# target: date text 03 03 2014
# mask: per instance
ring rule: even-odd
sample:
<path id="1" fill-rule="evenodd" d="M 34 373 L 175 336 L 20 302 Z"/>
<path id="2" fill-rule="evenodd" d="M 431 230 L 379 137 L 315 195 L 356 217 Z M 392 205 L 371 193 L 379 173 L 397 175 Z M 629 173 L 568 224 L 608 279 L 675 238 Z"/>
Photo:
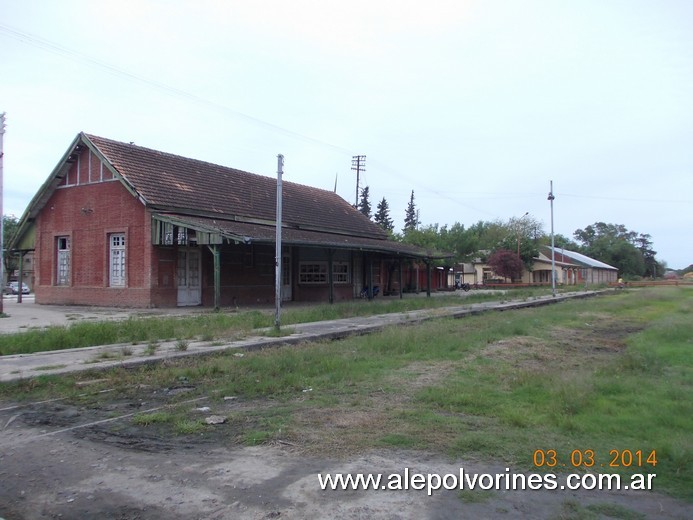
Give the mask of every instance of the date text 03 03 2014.
<path id="1" fill-rule="evenodd" d="M 587 468 L 598 467 L 621 468 L 632 468 L 655 467 L 657 463 L 656 450 L 635 450 L 625 449 L 621 450 L 613 449 L 608 451 L 608 456 L 601 456 L 591 449 L 575 449 L 567 453 L 561 453 L 553 449 L 536 449 L 533 454 L 533 463 L 535 467 L 553 468 L 558 467 L 583 467 Z"/>

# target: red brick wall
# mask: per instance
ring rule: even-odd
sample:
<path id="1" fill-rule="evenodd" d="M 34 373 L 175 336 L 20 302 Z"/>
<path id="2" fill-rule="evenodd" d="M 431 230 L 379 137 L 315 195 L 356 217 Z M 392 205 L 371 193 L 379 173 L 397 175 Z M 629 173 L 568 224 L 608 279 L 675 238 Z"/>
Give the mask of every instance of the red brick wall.
<path id="1" fill-rule="evenodd" d="M 36 257 L 36 268 L 37 276 L 35 290 L 37 303 L 95 305 L 130 307 L 150 307 L 151 284 L 149 272 L 153 254 L 150 235 L 150 218 L 143 205 L 118 181 L 94 182 L 101 177 L 99 163 L 93 157 L 90 165 L 84 152 L 78 163 L 73 164 L 67 178 L 70 185 L 56 189 L 37 218 Z M 109 287 L 109 233 L 124 233 L 126 237 L 126 287 Z M 57 236 L 70 236 L 70 283 L 66 286 L 56 286 Z"/>
<path id="2" fill-rule="evenodd" d="M 221 306 L 231 306 L 247 304 L 270 304 L 274 302 L 275 293 L 274 286 L 275 278 L 274 261 L 275 250 L 273 246 L 261 245 L 231 244 L 222 246 L 220 252 L 220 264 Z M 214 303 L 214 284 L 213 255 L 207 247 L 202 247 L 202 304 L 211 307 Z"/>
<path id="3" fill-rule="evenodd" d="M 120 307 L 171 307 L 177 305 L 176 269 L 177 251 L 176 246 L 153 246 L 151 238 L 151 215 L 144 205 L 103 167 L 97 158 L 87 150 L 83 152 L 43 208 L 36 220 L 35 285 L 36 302 L 43 304 L 69 304 Z M 227 244 L 221 247 L 221 306 L 274 303 L 274 246 L 266 245 Z M 298 248 L 292 248 L 292 300 L 328 302 L 328 284 L 312 285 L 298 283 L 298 266 L 304 254 L 308 260 L 327 258 L 325 252 L 312 249 L 299 253 Z M 126 287 L 109 287 L 109 237 L 110 233 L 124 233 L 126 238 Z M 213 255 L 207 246 L 200 246 L 201 260 L 202 305 L 214 305 Z M 57 239 L 60 235 L 70 238 L 70 283 L 65 286 L 57 286 Z M 363 273 L 352 273 L 352 283 L 334 285 L 334 301 L 353 299 L 354 282 Z M 379 267 L 375 283 L 382 286 L 387 276 L 386 268 L 379 258 L 374 263 Z M 341 253 L 341 261 L 353 262 L 352 256 Z"/>
<path id="4" fill-rule="evenodd" d="M 327 303 L 329 296 L 329 287 L 326 285 L 300 285 L 294 286 L 294 300 L 301 301 L 318 302 Z M 349 300 L 353 300 L 353 284 L 340 284 L 334 286 L 334 302 Z"/>

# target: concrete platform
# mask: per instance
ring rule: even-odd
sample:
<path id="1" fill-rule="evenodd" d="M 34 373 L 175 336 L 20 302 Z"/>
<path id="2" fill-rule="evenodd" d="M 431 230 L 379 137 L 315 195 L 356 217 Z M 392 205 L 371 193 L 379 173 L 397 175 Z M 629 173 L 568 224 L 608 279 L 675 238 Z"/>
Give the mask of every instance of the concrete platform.
<path id="1" fill-rule="evenodd" d="M 161 342 L 153 355 L 147 352 L 147 344 L 135 345 L 130 344 L 110 345 L 27 354 L 0 356 L 0 383 L 47 375 L 52 375 L 104 369 L 120 366 L 135 366 L 178 357 L 207 355 L 232 349 L 240 354 L 246 350 L 285 346 L 310 341 L 338 339 L 354 335 L 367 334 L 390 326 L 415 324 L 427 320 L 448 317 L 459 318 L 484 312 L 501 311 L 552 304 L 570 299 L 595 296 L 605 291 L 583 291 L 571 293 L 512 301 L 501 301 L 478 303 L 379 315 L 291 325 L 292 334 L 282 337 L 270 337 L 265 335 L 268 329 L 259 329 L 246 338 L 221 344 L 207 341 L 189 342 L 186 350 L 180 351 L 175 342 Z M 132 316 L 183 315 L 211 311 L 198 308 L 136 310 L 48 306 L 38 305 L 26 299 L 20 304 L 4 301 L 5 311 L 11 317 L 0 319 L 0 332 L 12 332 L 51 325 L 65 325 L 80 319 L 99 320 L 122 319 Z"/>

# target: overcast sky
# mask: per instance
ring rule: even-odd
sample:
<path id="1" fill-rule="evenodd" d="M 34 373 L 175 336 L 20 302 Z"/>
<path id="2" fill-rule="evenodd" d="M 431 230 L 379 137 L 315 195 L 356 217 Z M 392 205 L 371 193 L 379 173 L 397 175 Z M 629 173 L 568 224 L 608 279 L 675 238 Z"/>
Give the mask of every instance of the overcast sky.
<path id="1" fill-rule="evenodd" d="M 354 203 L 356 179 L 351 164 L 352 155 L 367 155 L 362 184 L 370 187 L 372 208 L 385 196 L 398 230 L 412 189 L 422 224 L 474 223 L 531 214 L 550 230 L 549 182 L 553 179 L 555 232 L 571 237 L 574 231 L 599 221 L 625 225 L 629 230 L 650 234 L 659 258 L 675 269 L 693 264 L 693 0 L 442 0 L 438 1 L 324 0 L 110 0 L 0 0 L 0 112 L 6 111 L 7 127 L 4 139 L 4 213 L 19 217 L 79 131 L 275 177 L 279 152 L 285 155 L 285 180 L 332 190 Z"/>

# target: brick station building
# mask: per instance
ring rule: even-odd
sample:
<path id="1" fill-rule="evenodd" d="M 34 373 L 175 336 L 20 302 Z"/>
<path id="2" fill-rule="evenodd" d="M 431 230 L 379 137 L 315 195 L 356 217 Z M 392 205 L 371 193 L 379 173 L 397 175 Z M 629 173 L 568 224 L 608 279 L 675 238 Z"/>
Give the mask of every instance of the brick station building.
<path id="1" fill-rule="evenodd" d="M 24 212 L 10 248 L 21 255 L 34 251 L 35 289 L 36 303 L 135 307 L 224 306 L 274 302 L 275 292 L 276 179 L 92 135 L 79 133 Z M 387 233 L 335 193 L 290 182 L 283 182 L 281 298 L 285 301 L 339 301 L 359 297 L 364 288 L 379 286 L 381 293 L 401 295 L 409 265 L 428 268 L 428 292 L 431 288 L 431 252 L 391 240 Z"/>

